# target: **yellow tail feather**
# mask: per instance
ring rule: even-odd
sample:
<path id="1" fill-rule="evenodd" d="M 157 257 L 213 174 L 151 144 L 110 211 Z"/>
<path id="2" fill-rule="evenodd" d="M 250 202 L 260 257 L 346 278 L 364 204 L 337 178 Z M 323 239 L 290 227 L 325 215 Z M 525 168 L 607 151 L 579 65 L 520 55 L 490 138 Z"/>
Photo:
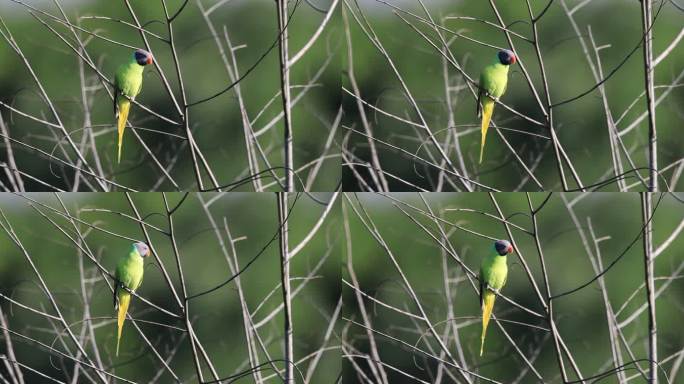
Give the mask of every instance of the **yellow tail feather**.
<path id="1" fill-rule="evenodd" d="M 485 337 L 487 328 L 492 312 L 496 296 L 492 291 L 486 290 L 483 295 L 482 314 L 482 324 L 481 345 L 480 356 L 482 356 L 483 352 Z"/>
<path id="2" fill-rule="evenodd" d="M 486 96 L 482 102 L 482 112 L 481 135 L 481 148 L 480 152 L 479 163 L 482 163 L 483 157 L 483 153 L 485 145 L 486 137 L 487 133 L 494 107 L 494 101 L 487 97 Z"/>
<path id="3" fill-rule="evenodd" d="M 129 305 L 131 296 L 129 293 L 122 290 L 118 295 L 118 320 L 117 318 L 118 331 L 116 351 L 116 356 L 118 356 L 119 350 L 119 345 L 122 334 L 122 330 L 124 322 Z"/>
<path id="4" fill-rule="evenodd" d="M 129 113 L 130 107 L 130 101 L 126 99 L 118 101 L 118 110 L 119 110 L 117 126 L 118 128 L 118 149 L 117 162 L 120 162 L 122 147 L 122 141 L 127 119 Z"/>

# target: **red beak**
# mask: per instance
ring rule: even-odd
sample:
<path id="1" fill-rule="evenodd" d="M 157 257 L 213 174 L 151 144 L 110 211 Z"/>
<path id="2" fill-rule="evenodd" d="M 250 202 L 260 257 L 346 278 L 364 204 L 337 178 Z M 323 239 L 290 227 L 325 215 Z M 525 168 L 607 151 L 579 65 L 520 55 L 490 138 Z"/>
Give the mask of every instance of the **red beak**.
<path id="1" fill-rule="evenodd" d="M 148 65 L 153 63 L 153 61 L 152 56 L 148 56 L 147 61 L 147 63 Z"/>
<path id="2" fill-rule="evenodd" d="M 512 55 L 511 65 L 516 63 L 517 61 L 517 57 L 514 55 Z"/>
<path id="3" fill-rule="evenodd" d="M 507 253 L 511 254 L 509 253 L 513 253 L 514 250 L 512 246 L 512 245 L 508 247 L 507 252 Z"/>

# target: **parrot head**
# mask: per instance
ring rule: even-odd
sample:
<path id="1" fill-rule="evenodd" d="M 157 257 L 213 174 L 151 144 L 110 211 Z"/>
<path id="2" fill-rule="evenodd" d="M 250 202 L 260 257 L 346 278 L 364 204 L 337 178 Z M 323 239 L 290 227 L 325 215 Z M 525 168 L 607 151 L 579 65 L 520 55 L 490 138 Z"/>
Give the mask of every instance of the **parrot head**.
<path id="1" fill-rule="evenodd" d="M 142 49 L 138 49 L 133 54 L 134 58 L 139 65 L 143 66 L 154 63 L 153 62 L 153 55 L 149 52 L 146 51 Z"/>
<path id="2" fill-rule="evenodd" d="M 147 244 L 143 242 L 137 242 L 133 244 L 133 246 L 140 256 L 144 258 L 150 255 L 150 250 Z"/>
<path id="3" fill-rule="evenodd" d="M 517 59 L 515 55 L 512 51 L 505 49 L 498 52 L 498 58 L 500 63 L 504 65 L 511 65 L 516 63 Z"/>
<path id="4" fill-rule="evenodd" d="M 513 248 L 509 241 L 505 240 L 498 240 L 494 243 L 494 247 L 497 253 L 502 256 L 505 256 L 513 252 Z"/>

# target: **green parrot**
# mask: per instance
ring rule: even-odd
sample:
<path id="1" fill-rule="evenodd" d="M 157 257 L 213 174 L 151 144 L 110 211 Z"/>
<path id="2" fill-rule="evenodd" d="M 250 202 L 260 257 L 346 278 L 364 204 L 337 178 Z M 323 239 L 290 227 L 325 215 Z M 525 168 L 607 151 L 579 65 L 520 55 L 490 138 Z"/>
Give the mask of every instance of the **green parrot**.
<path id="1" fill-rule="evenodd" d="M 121 65 L 116 71 L 114 85 L 115 85 L 114 106 L 115 117 L 117 118 L 118 138 L 118 150 L 117 161 L 120 162 L 122 146 L 123 135 L 131 103 L 128 98 L 133 99 L 138 95 L 142 87 L 143 71 L 145 65 L 152 64 L 153 60 L 152 54 L 142 49 L 138 49 L 133 53 L 128 62 Z M 121 95 L 127 96 L 127 98 Z"/>
<path id="2" fill-rule="evenodd" d="M 513 248 L 509 241 L 505 240 L 497 240 L 494 244 L 493 248 L 489 255 L 484 258 L 481 265 L 479 279 L 480 285 L 479 289 L 480 297 L 480 303 L 482 310 L 482 327 L 480 356 L 482 357 L 487 326 L 491 316 L 496 296 L 506 283 L 508 271 L 507 262 L 507 255 L 513 252 Z"/>
<path id="3" fill-rule="evenodd" d="M 127 256 L 124 256 L 118 261 L 115 273 L 114 304 L 116 311 L 118 308 L 117 324 L 118 330 L 116 352 L 118 357 L 120 339 L 121 339 L 123 325 L 132 295 L 122 287 L 124 287 L 133 292 L 139 288 L 143 281 L 144 267 L 144 259 L 150 255 L 150 250 L 146 243 L 141 242 L 137 242 L 131 245 L 130 251 Z"/>
<path id="4" fill-rule="evenodd" d="M 480 78 L 477 106 L 477 116 L 482 118 L 481 127 L 481 145 L 479 163 L 482 163 L 483 155 L 487 132 L 495 104 L 494 99 L 498 100 L 505 93 L 507 86 L 509 66 L 516 63 L 517 59 L 514 53 L 509 50 L 502 50 L 498 52 L 495 62 L 484 67 L 481 73 Z"/>

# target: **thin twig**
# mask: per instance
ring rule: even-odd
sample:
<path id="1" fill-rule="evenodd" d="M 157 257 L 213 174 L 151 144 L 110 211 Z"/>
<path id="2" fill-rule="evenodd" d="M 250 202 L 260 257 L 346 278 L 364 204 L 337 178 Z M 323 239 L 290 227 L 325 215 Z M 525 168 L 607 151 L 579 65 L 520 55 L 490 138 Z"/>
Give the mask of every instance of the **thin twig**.
<path id="1" fill-rule="evenodd" d="M 283 300 L 284 332 L 285 362 L 285 376 L 284 381 L 288 384 L 294 384 L 294 357 L 292 315 L 292 303 L 290 281 L 290 258 L 288 236 L 288 229 L 289 225 L 288 214 L 288 192 L 277 192 L 279 227 L 280 261 L 281 261 L 281 281 Z"/>

